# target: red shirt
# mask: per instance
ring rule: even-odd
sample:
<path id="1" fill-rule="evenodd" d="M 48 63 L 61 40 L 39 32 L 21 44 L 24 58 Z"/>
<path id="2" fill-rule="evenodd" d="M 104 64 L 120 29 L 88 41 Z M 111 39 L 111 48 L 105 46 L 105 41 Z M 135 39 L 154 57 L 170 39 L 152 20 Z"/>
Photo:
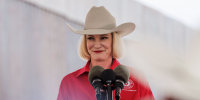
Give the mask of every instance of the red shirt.
<path id="1" fill-rule="evenodd" d="M 90 83 L 89 84 L 88 78 L 89 68 L 90 62 L 88 61 L 86 65 L 82 68 L 65 76 L 62 81 L 60 87 L 58 96 L 57 100 L 96 100 L 96 94 L 94 89 Z M 150 97 L 154 98 L 150 88 L 148 87 L 150 86 L 145 86 L 139 83 L 133 76 L 134 75 L 130 75 L 129 81 L 126 83 L 120 95 L 120 100 L 138 100 L 141 98 Z M 115 59 L 114 58 L 113 63 L 110 69 L 113 69 L 119 65 L 121 64 Z M 115 100 L 114 91 L 113 93 L 113 100 Z"/>

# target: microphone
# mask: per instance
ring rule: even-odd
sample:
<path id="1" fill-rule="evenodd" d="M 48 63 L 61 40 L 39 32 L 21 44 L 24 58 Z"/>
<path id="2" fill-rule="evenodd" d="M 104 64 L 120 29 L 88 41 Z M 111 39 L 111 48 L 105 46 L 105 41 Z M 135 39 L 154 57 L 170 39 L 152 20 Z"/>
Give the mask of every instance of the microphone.
<path id="1" fill-rule="evenodd" d="M 104 70 L 105 69 L 99 66 L 95 66 L 90 69 L 88 79 L 90 84 L 92 85 L 96 92 L 96 96 L 97 100 L 100 100 L 101 94 L 100 89 L 103 88 L 102 80 L 101 75 Z"/>
<path id="2" fill-rule="evenodd" d="M 115 74 L 113 70 L 111 69 L 106 69 L 102 72 L 101 76 L 103 80 L 103 82 L 106 86 L 107 90 L 107 99 L 105 100 L 113 100 L 112 97 L 113 99 L 112 94 L 112 84 L 114 83 L 115 79 Z"/>
<path id="3" fill-rule="evenodd" d="M 114 82 L 115 80 L 115 74 L 113 70 L 111 69 L 105 69 L 101 74 L 102 80 L 103 78 L 103 83 L 106 84 L 110 83 L 110 84 Z"/>
<path id="4" fill-rule="evenodd" d="M 115 96 L 116 100 L 119 100 L 120 99 L 120 95 L 121 91 L 123 88 L 125 83 L 127 83 L 130 75 L 130 71 L 125 67 L 127 66 L 119 65 L 113 70 L 116 76 L 115 83 L 114 82 L 115 88 Z"/>

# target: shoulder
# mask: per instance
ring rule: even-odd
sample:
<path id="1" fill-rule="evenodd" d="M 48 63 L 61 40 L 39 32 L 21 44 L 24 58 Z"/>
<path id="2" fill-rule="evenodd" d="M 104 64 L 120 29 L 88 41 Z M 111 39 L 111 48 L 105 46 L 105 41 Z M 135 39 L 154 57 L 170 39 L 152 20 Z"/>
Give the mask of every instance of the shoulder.
<path id="1" fill-rule="evenodd" d="M 82 68 L 81 68 L 77 70 L 68 74 L 63 77 L 62 82 L 63 83 L 69 83 L 67 82 L 71 81 L 75 79 Z"/>
<path id="2" fill-rule="evenodd" d="M 140 71 L 130 66 L 126 66 L 127 68 L 130 72 L 129 82 L 132 83 L 132 81 L 135 86 L 136 84 L 138 88 L 150 89 L 148 88 L 150 88 L 147 80 L 144 74 L 145 73 L 143 73 Z"/>
<path id="3" fill-rule="evenodd" d="M 143 73 L 139 71 L 134 69 L 135 68 L 131 68 L 131 74 L 129 79 L 133 81 L 133 82 L 136 87 L 134 87 L 138 89 L 137 90 L 139 89 L 138 93 L 139 91 L 141 95 L 142 96 L 149 96 L 153 97 L 153 92 L 152 94 L 151 88 L 148 81 L 147 80 L 147 79 Z"/>

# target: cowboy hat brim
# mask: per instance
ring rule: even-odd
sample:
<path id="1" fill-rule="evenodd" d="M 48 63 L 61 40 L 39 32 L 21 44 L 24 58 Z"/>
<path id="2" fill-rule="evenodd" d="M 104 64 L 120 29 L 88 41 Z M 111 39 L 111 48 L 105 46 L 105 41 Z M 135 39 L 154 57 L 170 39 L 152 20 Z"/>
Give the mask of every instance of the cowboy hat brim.
<path id="1" fill-rule="evenodd" d="M 135 24 L 133 23 L 126 23 L 122 24 L 114 28 L 109 30 L 110 29 L 93 29 L 81 30 L 77 30 L 73 28 L 73 27 L 68 24 L 67 25 L 70 30 L 75 33 L 85 35 L 85 34 L 90 35 L 105 34 L 107 34 L 113 32 L 117 32 L 120 36 L 124 36 L 129 34 L 134 31 L 135 27 Z"/>

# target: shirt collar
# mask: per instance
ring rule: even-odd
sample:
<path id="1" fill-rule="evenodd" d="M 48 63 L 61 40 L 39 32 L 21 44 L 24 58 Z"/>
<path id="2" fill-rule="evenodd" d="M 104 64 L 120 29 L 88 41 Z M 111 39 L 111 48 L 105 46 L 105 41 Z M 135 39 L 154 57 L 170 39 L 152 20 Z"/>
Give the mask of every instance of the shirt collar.
<path id="1" fill-rule="evenodd" d="M 90 65 L 90 61 L 88 61 L 84 67 L 79 70 L 76 76 L 77 77 L 78 77 L 85 73 L 88 73 L 90 69 L 89 67 Z M 113 62 L 111 68 L 109 69 L 113 69 L 112 70 L 118 66 L 119 65 L 121 64 L 114 58 L 113 57 Z"/>

